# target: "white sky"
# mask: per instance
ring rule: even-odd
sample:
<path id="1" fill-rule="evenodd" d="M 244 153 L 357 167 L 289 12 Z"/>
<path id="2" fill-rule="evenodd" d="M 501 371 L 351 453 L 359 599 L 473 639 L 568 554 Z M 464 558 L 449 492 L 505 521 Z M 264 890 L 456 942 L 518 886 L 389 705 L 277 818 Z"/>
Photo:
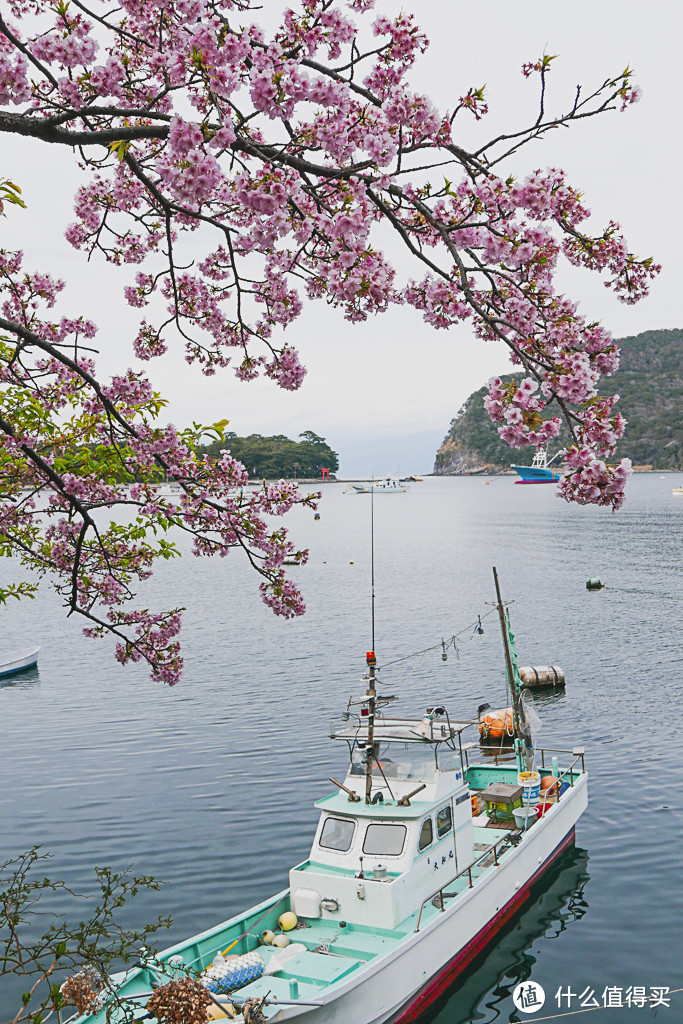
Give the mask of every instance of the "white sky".
<path id="1" fill-rule="evenodd" d="M 594 274 L 568 269 L 561 283 L 589 319 L 601 319 L 616 337 L 683 324 L 679 303 L 683 206 L 680 200 L 682 101 L 679 52 L 682 15 L 676 6 L 655 1 L 647 5 L 626 0 L 617 5 L 579 0 L 569 4 L 500 0 L 477 5 L 436 0 L 413 0 L 412 8 L 433 44 L 413 71 L 413 89 L 428 92 L 439 109 L 449 108 L 472 85 L 486 84 L 490 114 L 480 122 L 467 121 L 461 144 L 474 147 L 498 133 L 524 127 L 535 115 L 536 88 L 520 74 L 521 64 L 546 52 L 560 55 L 550 77 L 549 113 L 566 109 L 578 81 L 588 88 L 617 75 L 627 63 L 636 70 L 644 99 L 624 114 L 613 113 L 555 133 L 524 151 L 510 170 L 519 175 L 540 167 L 561 166 L 594 214 L 590 227 L 598 232 L 611 218 L 621 223 L 633 252 L 654 256 L 664 267 L 648 299 L 632 308 L 619 303 Z M 229 369 L 207 379 L 176 354 L 146 366 L 155 386 L 171 401 L 169 418 L 180 426 L 193 420 L 207 423 L 226 417 L 237 434 L 282 432 L 292 436 L 311 427 L 341 452 L 345 440 L 446 428 L 466 397 L 493 374 L 509 369 L 503 347 L 476 341 L 468 327 L 436 333 L 412 310 L 400 307 L 363 325 L 349 325 L 340 314 L 316 302 L 285 335 L 299 350 L 309 373 L 299 393 L 282 393 L 270 380 L 240 384 Z M 63 307 L 69 315 L 82 311 L 98 323 L 102 370 L 109 373 L 133 365 L 132 348 L 136 315 L 122 299 L 122 289 L 138 268 L 112 269 L 97 261 L 89 265 L 62 239 L 64 227 L 72 220 L 72 195 L 79 181 L 69 149 L 3 137 L 0 173 L 21 183 L 29 211 L 11 211 L 0 223 L 0 246 L 25 248 L 27 267 L 51 271 L 69 282 Z M 398 11 L 399 5 L 383 0 L 382 11 Z M 277 5 L 268 4 L 269 21 Z"/>

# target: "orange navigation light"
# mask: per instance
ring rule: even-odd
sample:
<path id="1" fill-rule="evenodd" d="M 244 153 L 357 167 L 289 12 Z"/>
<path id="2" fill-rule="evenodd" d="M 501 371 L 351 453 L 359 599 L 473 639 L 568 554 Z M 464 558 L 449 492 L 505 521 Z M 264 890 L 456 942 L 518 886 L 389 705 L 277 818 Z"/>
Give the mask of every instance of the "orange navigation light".
<path id="1" fill-rule="evenodd" d="M 366 655 L 367 664 L 372 665 L 376 664 L 376 657 L 374 651 L 368 651 Z"/>

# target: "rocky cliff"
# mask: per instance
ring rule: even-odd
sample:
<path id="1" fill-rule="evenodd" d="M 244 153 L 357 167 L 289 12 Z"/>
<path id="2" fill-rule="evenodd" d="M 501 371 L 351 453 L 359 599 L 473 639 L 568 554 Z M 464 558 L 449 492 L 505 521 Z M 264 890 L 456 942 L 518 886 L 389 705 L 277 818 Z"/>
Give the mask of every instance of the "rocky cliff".
<path id="1" fill-rule="evenodd" d="M 660 470 L 683 470 L 683 329 L 651 331 L 618 340 L 621 353 L 621 365 L 615 376 L 602 380 L 601 393 L 621 395 L 618 407 L 628 422 L 625 435 L 617 449 L 616 458 L 629 457 L 635 465 Z M 499 437 L 483 406 L 486 388 L 482 387 L 470 396 L 452 421 L 448 432 L 436 455 L 434 474 L 452 475 L 507 472 L 512 462 L 529 464 L 534 449 L 510 449 Z M 553 453 L 569 441 L 567 432 L 561 434 Z M 520 373 L 506 377 L 520 379 Z"/>

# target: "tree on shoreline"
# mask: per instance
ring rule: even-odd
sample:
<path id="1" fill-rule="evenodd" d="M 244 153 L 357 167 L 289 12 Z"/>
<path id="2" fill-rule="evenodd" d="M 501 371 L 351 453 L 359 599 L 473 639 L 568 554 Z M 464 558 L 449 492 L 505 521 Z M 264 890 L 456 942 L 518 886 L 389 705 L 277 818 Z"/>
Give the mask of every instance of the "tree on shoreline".
<path id="1" fill-rule="evenodd" d="M 561 493 L 566 499 L 620 507 L 629 466 L 607 463 L 625 426 L 612 398 L 599 396 L 599 378 L 618 366 L 618 352 L 606 329 L 581 317 L 572 301 L 554 291 L 554 274 L 561 259 L 604 275 L 606 285 L 628 304 L 641 298 L 659 267 L 630 253 L 615 221 L 594 236 L 581 229 L 590 211 L 559 169 L 536 170 L 521 181 L 506 175 L 506 160 L 557 127 L 626 107 L 639 98 L 629 67 L 584 93 L 579 87 L 561 113 L 548 113 L 549 54 L 523 65 L 522 74 L 538 83 L 536 106 L 526 129 L 496 136 L 468 152 L 456 140 L 463 117 L 485 118 L 485 90 L 472 87 L 444 114 L 409 87 L 407 74 L 428 43 L 410 15 L 372 16 L 373 0 L 303 0 L 268 37 L 250 17 L 251 0 L 123 0 L 115 9 L 100 0 L 8 1 L 0 21 L 0 126 L 0 131 L 71 148 L 84 176 L 66 238 L 77 249 L 114 267 L 138 268 L 124 279 L 124 299 L 143 314 L 133 348 L 139 360 L 152 361 L 178 342 L 207 375 L 231 365 L 241 381 L 265 374 L 286 390 L 298 389 L 305 373 L 294 348 L 277 334 L 297 321 L 305 298 L 326 300 L 354 324 L 401 302 L 415 308 L 437 330 L 468 320 L 479 339 L 502 339 L 526 376 L 518 387 L 492 380 L 486 407 L 510 445 L 544 444 L 556 436 L 563 416 L 572 434 Z M 25 271 L 20 253 L 0 253 L 0 477 L 1 555 L 16 554 L 33 573 L 52 579 L 69 612 L 85 616 L 90 635 L 115 634 L 120 662 L 147 660 L 155 677 L 172 683 L 180 676 L 180 609 L 157 612 L 132 606 L 136 585 L 176 549 L 164 534 L 177 527 L 193 535 L 196 555 L 225 554 L 240 547 L 263 578 L 262 595 L 278 614 L 300 614 L 304 602 L 281 568 L 292 549 L 285 532 L 266 522 L 304 500 L 289 483 L 274 484 L 256 494 L 235 496 L 247 475 L 230 453 L 211 464 L 196 452 L 206 435 L 201 426 L 183 433 L 159 422 L 165 403 L 142 372 L 128 370 L 101 381 L 92 355 L 96 326 L 79 315 L 53 314 L 62 284 L 43 271 Z M 374 234 L 383 224 L 412 259 L 412 277 L 401 281 Z M 138 479 L 153 469 L 180 483 L 181 498 L 168 502 L 150 485 L 120 487 L 122 471 Z M 131 523 L 102 525 L 102 510 L 120 505 L 133 511 Z M 21 199 L 13 182 L 0 187 L 0 206 Z M 0 599 L 32 593 L 34 582 L 0 590 Z"/>

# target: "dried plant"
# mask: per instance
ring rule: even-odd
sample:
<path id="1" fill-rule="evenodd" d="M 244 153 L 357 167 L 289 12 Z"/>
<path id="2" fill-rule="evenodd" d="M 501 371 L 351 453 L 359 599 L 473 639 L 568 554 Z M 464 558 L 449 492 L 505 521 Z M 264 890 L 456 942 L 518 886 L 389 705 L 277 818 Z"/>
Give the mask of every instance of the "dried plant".
<path id="1" fill-rule="evenodd" d="M 61 987 L 61 994 L 66 1003 L 74 1004 L 81 1014 L 94 1012 L 100 1009 L 101 1004 L 99 998 L 103 988 L 101 978 L 97 972 L 90 968 L 85 968 L 78 973 L 68 978 Z"/>
<path id="2" fill-rule="evenodd" d="M 147 1010 L 163 1024 L 205 1024 L 208 1015 L 207 1011 L 212 1001 L 207 988 L 195 978 L 185 978 L 180 980 L 174 980 L 162 986 L 155 991 L 146 1004 Z"/>

